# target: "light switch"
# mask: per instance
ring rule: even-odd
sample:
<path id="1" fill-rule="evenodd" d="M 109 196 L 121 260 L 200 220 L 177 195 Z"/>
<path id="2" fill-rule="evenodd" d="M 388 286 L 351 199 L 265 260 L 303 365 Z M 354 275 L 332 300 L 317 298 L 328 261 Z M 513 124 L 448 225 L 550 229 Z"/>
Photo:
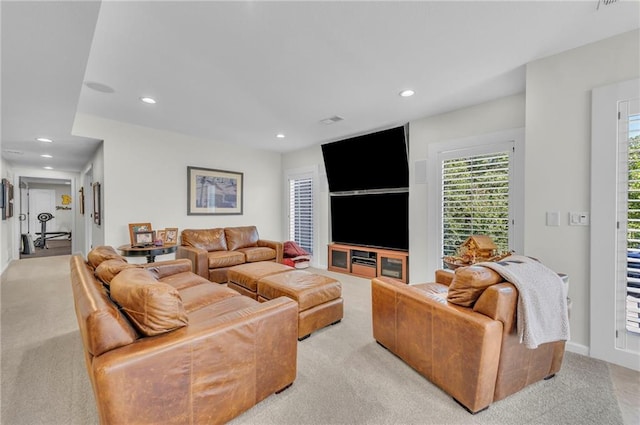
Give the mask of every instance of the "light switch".
<path id="1" fill-rule="evenodd" d="M 546 225 L 549 226 L 560 226 L 560 213 L 557 211 L 551 211 L 546 213 Z"/>
<path id="2" fill-rule="evenodd" d="M 585 226 L 589 225 L 589 213 L 587 212 L 570 212 L 569 215 L 569 225 L 576 226 Z"/>

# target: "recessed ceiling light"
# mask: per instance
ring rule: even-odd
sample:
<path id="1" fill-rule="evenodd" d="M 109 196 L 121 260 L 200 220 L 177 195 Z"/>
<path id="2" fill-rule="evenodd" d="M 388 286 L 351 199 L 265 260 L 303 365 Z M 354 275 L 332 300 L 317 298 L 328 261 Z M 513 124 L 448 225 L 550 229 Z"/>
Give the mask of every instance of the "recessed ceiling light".
<path id="1" fill-rule="evenodd" d="M 414 91 L 410 89 L 407 89 L 402 91 L 398 94 L 402 97 L 409 97 L 414 95 L 415 93 Z"/>
<path id="2" fill-rule="evenodd" d="M 35 139 L 38 141 L 48 143 L 52 143 L 53 141 L 52 139 L 40 137 Z"/>
<path id="3" fill-rule="evenodd" d="M 39 156 L 42 156 L 40 157 L 47 158 L 52 158 L 52 155 L 47 154 L 43 154 Z"/>
<path id="4" fill-rule="evenodd" d="M 156 100 L 150 97 L 141 97 L 140 100 L 145 103 L 150 104 L 155 104 L 157 103 Z"/>
<path id="5" fill-rule="evenodd" d="M 46 166 L 42 168 L 45 168 L 43 169 L 51 170 L 54 168 L 50 166 Z"/>
<path id="6" fill-rule="evenodd" d="M 281 139 L 285 138 L 285 135 L 281 133 L 277 133 L 279 134 L 276 134 L 276 138 L 280 138 Z"/>

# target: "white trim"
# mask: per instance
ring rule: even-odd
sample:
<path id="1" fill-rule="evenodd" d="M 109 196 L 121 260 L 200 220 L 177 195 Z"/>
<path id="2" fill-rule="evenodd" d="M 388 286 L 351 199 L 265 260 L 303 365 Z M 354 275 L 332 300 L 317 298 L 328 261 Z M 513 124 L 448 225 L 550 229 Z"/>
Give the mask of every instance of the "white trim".
<path id="1" fill-rule="evenodd" d="M 441 261 L 439 257 L 441 236 L 439 213 L 441 194 L 439 166 L 438 161 L 444 156 L 454 156 L 463 151 L 465 155 L 475 155 L 500 150 L 504 151 L 506 146 L 514 146 L 512 178 L 512 208 L 514 222 L 511 245 L 516 252 L 522 253 L 524 249 L 523 235 L 524 223 L 524 140 L 525 132 L 524 128 L 516 128 L 492 133 L 433 143 L 428 146 L 428 179 L 427 190 L 428 208 L 427 212 L 428 234 L 434 236 L 429 238 L 427 265 L 427 270 L 436 270 L 441 267 Z"/>
<path id="2" fill-rule="evenodd" d="M 616 241 L 617 203 L 616 199 L 618 154 L 617 149 L 618 126 L 617 119 L 618 101 L 637 97 L 640 92 L 640 79 L 635 79 L 594 89 L 592 93 L 591 187 L 590 281 L 590 356 L 636 370 L 640 370 L 640 353 L 633 353 L 627 350 L 616 348 L 616 304 L 615 293 L 616 271 Z"/>

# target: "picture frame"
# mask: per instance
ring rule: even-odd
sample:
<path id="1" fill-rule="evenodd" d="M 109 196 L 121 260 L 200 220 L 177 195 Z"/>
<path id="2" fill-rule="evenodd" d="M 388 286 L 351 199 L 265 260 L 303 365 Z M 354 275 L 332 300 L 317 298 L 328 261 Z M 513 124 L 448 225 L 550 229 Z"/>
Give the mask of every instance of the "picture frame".
<path id="1" fill-rule="evenodd" d="M 134 243 L 131 245 L 134 247 L 145 247 L 150 246 L 154 244 L 154 231 L 135 231 L 134 234 Z"/>
<path id="2" fill-rule="evenodd" d="M 85 205 L 84 207 L 85 202 L 84 191 L 84 187 L 79 188 L 79 192 L 80 196 L 78 197 L 79 203 L 79 211 L 81 215 L 84 215 L 85 213 Z"/>
<path id="3" fill-rule="evenodd" d="M 162 241 L 163 245 L 165 242 L 165 238 L 166 232 L 165 234 L 165 229 L 160 229 L 162 230 L 157 230 L 156 233 L 155 240 L 159 240 Z"/>
<path id="4" fill-rule="evenodd" d="M 93 185 L 93 220 L 95 224 L 100 225 L 101 223 L 101 186 L 99 182 L 95 182 Z"/>
<path id="5" fill-rule="evenodd" d="M 165 234 L 165 236 L 163 240 L 166 246 L 167 245 L 173 245 L 177 244 L 178 238 L 178 228 L 166 228 L 165 230 L 164 228 Z"/>
<path id="6" fill-rule="evenodd" d="M 135 233 L 140 232 L 146 231 L 148 232 L 152 232 L 152 230 L 151 223 L 131 223 L 127 226 L 129 227 L 130 243 L 133 247 L 136 243 Z"/>
<path id="7" fill-rule="evenodd" d="M 243 215 L 243 173 L 231 171 L 187 166 L 187 192 L 188 196 L 187 215 Z"/>

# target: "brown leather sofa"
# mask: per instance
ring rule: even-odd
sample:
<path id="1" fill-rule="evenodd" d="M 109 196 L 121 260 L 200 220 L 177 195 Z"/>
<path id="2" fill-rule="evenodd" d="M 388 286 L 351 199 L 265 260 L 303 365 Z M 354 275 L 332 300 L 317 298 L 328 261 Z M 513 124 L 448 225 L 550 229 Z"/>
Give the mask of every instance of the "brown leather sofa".
<path id="1" fill-rule="evenodd" d="M 221 285 L 214 284 L 191 272 L 191 264 L 185 259 L 147 264 L 129 264 L 110 247 L 99 247 L 89 253 L 87 262 L 79 254 L 71 257 L 71 280 L 76 313 L 84 347 L 86 365 L 93 389 L 101 424 L 219 424 L 229 421 L 268 396 L 289 386 L 296 379 L 298 303 L 283 296 L 262 304 Z"/>
<path id="2" fill-rule="evenodd" d="M 543 344 L 535 349 L 529 349 L 519 342 L 516 326 L 517 289 L 510 283 L 506 282 L 494 271 L 484 267 L 473 266 L 457 269 L 455 275 L 449 271 L 440 270 L 436 272 L 436 283 L 409 285 L 387 278 L 372 279 L 372 303 L 373 335 L 377 342 L 396 355 L 430 381 L 450 395 L 470 412 L 475 413 L 537 381 L 551 377 L 560 370 L 564 352 L 565 341 L 560 341 Z"/>
<path id="3" fill-rule="evenodd" d="M 230 267 L 240 264 L 263 261 L 269 261 L 282 262 L 283 254 L 283 243 L 281 242 L 260 239 L 256 226 L 239 227 L 216 228 L 210 229 L 186 229 L 181 232 L 181 244 L 178 248 L 175 258 L 185 258 L 191 260 L 193 267 L 193 272 L 213 282 L 222 283 L 227 283 L 227 272 Z"/>

